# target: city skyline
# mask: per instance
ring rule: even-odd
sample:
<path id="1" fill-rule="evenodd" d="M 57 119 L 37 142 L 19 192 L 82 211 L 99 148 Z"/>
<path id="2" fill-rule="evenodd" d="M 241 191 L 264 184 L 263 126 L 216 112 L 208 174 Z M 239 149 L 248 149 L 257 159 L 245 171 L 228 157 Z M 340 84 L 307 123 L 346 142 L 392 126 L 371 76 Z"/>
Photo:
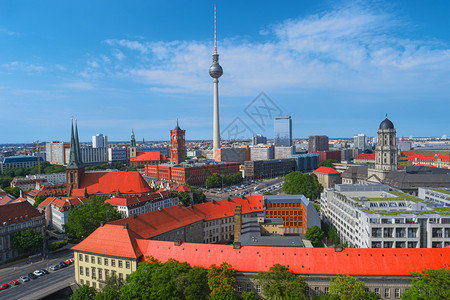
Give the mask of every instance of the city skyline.
<path id="1" fill-rule="evenodd" d="M 94 133 L 102 132 L 112 141 L 127 140 L 131 127 L 147 141 L 169 140 L 169 132 L 178 116 L 182 128 L 187 130 L 186 140 L 212 140 L 212 102 L 213 92 L 208 72 L 213 46 L 213 3 L 202 1 L 194 5 L 182 2 L 125 4 L 118 2 L 101 3 L 45 1 L 41 3 L 5 2 L 0 4 L 0 41 L 4 46 L 0 51 L 0 104 L 3 108 L 2 121 L 0 144 L 58 140 L 67 141 L 71 115 L 79 119 L 80 141 L 88 141 Z M 361 132 L 374 137 L 378 126 L 386 112 L 396 125 L 397 136 L 441 136 L 446 133 L 449 84 L 450 33 L 446 30 L 450 25 L 447 15 L 449 4 L 444 1 L 434 2 L 435 7 L 418 1 L 379 2 L 375 4 L 363 1 L 357 3 L 321 1 L 316 3 L 289 2 L 284 6 L 250 1 L 245 3 L 217 1 L 219 23 L 218 35 L 221 60 L 228 72 L 221 78 L 220 127 L 225 128 L 237 117 L 250 124 L 243 111 L 262 91 L 278 105 L 283 114 L 291 114 L 293 138 L 324 134 L 333 137 L 351 137 Z M 250 129 L 273 139 L 273 122 L 263 127 Z"/>

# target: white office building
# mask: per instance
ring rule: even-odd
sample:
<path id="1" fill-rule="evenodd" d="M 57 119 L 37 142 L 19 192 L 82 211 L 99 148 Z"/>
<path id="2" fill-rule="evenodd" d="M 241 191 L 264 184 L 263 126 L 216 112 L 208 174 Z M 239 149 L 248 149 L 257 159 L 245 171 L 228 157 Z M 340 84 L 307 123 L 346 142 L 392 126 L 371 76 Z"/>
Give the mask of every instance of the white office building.
<path id="1" fill-rule="evenodd" d="M 94 136 L 92 136 L 92 148 L 107 148 L 107 136 L 105 136 L 102 134 L 97 134 Z"/>
<path id="2" fill-rule="evenodd" d="M 127 149 L 125 148 L 109 148 L 107 149 L 108 153 L 108 159 L 109 163 L 120 162 L 126 162 L 127 160 Z"/>
<path id="3" fill-rule="evenodd" d="M 367 147 L 367 139 L 365 135 L 366 134 L 359 133 L 361 134 L 356 134 L 354 137 L 354 148 L 363 150 L 364 151 Z"/>
<path id="4" fill-rule="evenodd" d="M 428 201 L 432 201 L 446 207 L 450 207 L 450 188 L 425 188 L 419 187 L 418 190 L 418 197 L 423 200 Z"/>
<path id="5" fill-rule="evenodd" d="M 332 189 L 326 189 L 321 196 L 321 216 L 323 220 L 336 228 L 342 243 L 346 243 L 350 246 L 361 248 L 441 248 L 450 245 L 450 220 L 449 209 L 435 203 L 425 201 L 397 191 L 390 191 L 388 186 L 379 184 L 359 184 L 351 185 L 341 184 Z"/>

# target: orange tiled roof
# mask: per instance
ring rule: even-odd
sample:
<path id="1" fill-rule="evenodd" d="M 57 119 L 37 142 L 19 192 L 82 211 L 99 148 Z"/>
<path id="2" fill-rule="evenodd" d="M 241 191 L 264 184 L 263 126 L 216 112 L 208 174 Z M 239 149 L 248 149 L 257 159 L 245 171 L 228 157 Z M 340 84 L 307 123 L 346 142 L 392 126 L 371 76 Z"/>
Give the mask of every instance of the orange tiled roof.
<path id="1" fill-rule="evenodd" d="M 161 156 L 160 152 L 138 152 L 136 157 L 132 157 L 131 156 L 130 161 L 159 161 L 161 160 Z"/>
<path id="2" fill-rule="evenodd" d="M 318 173 L 333 174 L 340 174 L 339 172 L 332 168 L 328 167 L 321 166 L 323 167 L 320 167 L 314 171 L 314 173 Z"/>
<path id="3" fill-rule="evenodd" d="M 175 229 L 203 220 L 212 220 L 225 217 L 230 217 L 234 215 L 236 205 L 242 205 L 242 214 L 254 212 L 261 212 L 263 209 L 263 196 L 249 196 L 244 199 L 238 198 L 213 202 L 209 202 L 195 205 L 192 207 L 187 207 L 179 205 L 162 209 L 162 211 L 154 211 L 123 219 L 119 219 L 108 224 L 121 225 L 128 223 L 130 228 L 144 238 L 150 238 Z"/>
<path id="4" fill-rule="evenodd" d="M 360 153 L 359 155 L 354 158 L 355 159 L 360 159 L 375 160 L 375 153 L 368 154 L 366 153 Z"/>
<path id="5" fill-rule="evenodd" d="M 85 173 L 82 177 L 80 184 L 80 189 L 86 189 L 88 195 L 103 194 L 111 194 L 122 193 L 126 194 L 149 193 L 151 190 L 147 182 L 143 178 L 138 171 L 131 171 L 129 172 L 101 172 Z"/>
<path id="6" fill-rule="evenodd" d="M 31 220 L 32 218 L 39 217 L 40 215 L 39 211 L 30 204 L 29 202 L 25 201 L 26 202 L 10 203 L 12 204 L 3 205 L 0 210 L 0 224 L 3 224 L 3 222 L 7 222 L 9 224 L 15 223 L 19 223 Z"/>
<path id="7" fill-rule="evenodd" d="M 397 248 L 347 248 L 340 252 L 335 252 L 335 248 L 271 247 L 243 246 L 239 249 L 233 249 L 233 245 L 200 244 L 190 243 L 184 243 L 179 246 L 174 246 L 174 242 L 138 239 L 137 243 L 143 254 L 142 261 L 147 256 L 152 256 L 159 261 L 165 262 L 170 258 L 183 262 L 187 262 L 192 266 L 201 266 L 207 268 L 213 264 L 220 265 L 223 261 L 231 264 L 233 269 L 243 272 L 266 272 L 275 264 L 287 265 L 291 272 L 298 274 L 322 274 L 371 275 L 411 275 L 409 271 L 420 271 L 431 268 L 436 269 L 446 266 L 450 260 L 450 246 L 443 248 L 407 248 L 403 249 Z"/>
<path id="8" fill-rule="evenodd" d="M 151 193 L 142 196 L 136 197 L 137 196 L 127 197 L 128 196 L 120 197 L 115 197 L 105 200 L 105 203 L 109 203 L 114 206 L 120 205 L 121 206 L 130 206 L 142 204 L 149 201 L 155 201 L 169 197 L 177 197 L 175 196 L 177 195 L 172 192 L 162 190 L 164 191 Z"/>
<path id="9" fill-rule="evenodd" d="M 130 229 L 126 229 L 121 225 L 115 225 L 107 224 L 98 228 L 87 238 L 72 248 L 73 250 L 84 251 L 94 253 L 99 253 L 103 255 L 107 255 L 132 258 L 139 258 L 142 254 L 136 242 L 136 239 L 141 237 Z"/>

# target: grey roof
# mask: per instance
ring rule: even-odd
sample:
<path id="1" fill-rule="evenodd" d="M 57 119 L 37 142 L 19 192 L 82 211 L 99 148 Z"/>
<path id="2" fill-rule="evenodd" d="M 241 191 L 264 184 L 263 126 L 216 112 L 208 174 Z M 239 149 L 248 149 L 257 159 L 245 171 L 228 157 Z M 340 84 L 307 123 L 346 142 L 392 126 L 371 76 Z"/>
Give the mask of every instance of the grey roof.
<path id="1" fill-rule="evenodd" d="M 263 195 L 264 203 L 297 203 L 302 202 L 306 207 L 309 203 L 309 202 L 307 198 L 303 195 Z"/>
<path id="2" fill-rule="evenodd" d="M 10 163 L 27 162 L 35 162 L 39 159 L 38 158 L 37 156 L 8 156 L 10 157 L 5 157 L 3 161 L 4 164 Z M 43 161 L 42 157 L 40 157 L 40 161 Z"/>
<path id="3" fill-rule="evenodd" d="M 380 129 L 394 129 L 394 126 L 392 122 L 386 117 L 386 119 L 381 122 L 379 128 Z"/>
<path id="4" fill-rule="evenodd" d="M 367 179 L 368 175 L 368 166 L 354 166 L 350 167 L 342 173 L 342 178 L 354 178 Z"/>
<path id="5" fill-rule="evenodd" d="M 298 235 L 287 235 L 283 236 L 279 235 L 261 235 L 260 231 L 260 227 L 257 222 L 257 218 L 245 218 L 243 222 L 241 233 L 239 237 L 239 242 L 243 245 L 264 246 L 303 247 L 302 238 Z"/>
<path id="6" fill-rule="evenodd" d="M 405 169 L 394 171 L 388 173 L 385 178 L 384 183 L 396 188 L 401 189 L 418 189 L 418 187 L 450 187 L 450 170 L 446 169 L 429 167 L 420 166 L 418 167 L 406 167 Z"/>
<path id="7" fill-rule="evenodd" d="M 282 218 L 265 218 L 264 220 L 264 224 L 284 224 L 284 222 Z"/>

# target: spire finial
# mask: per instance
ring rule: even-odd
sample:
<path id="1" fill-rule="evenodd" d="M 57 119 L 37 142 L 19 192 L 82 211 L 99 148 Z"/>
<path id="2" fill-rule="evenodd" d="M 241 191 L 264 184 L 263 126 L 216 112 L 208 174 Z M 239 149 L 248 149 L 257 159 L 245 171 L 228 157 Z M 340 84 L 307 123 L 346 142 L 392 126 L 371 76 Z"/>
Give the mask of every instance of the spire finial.
<path id="1" fill-rule="evenodd" d="M 386 112 L 386 117 L 387 119 L 388 115 Z"/>
<path id="2" fill-rule="evenodd" d="M 177 127 L 179 127 L 178 117 L 177 120 Z"/>
<path id="3" fill-rule="evenodd" d="M 216 5 L 214 5 L 214 54 L 217 54 L 217 39 L 216 22 Z"/>

